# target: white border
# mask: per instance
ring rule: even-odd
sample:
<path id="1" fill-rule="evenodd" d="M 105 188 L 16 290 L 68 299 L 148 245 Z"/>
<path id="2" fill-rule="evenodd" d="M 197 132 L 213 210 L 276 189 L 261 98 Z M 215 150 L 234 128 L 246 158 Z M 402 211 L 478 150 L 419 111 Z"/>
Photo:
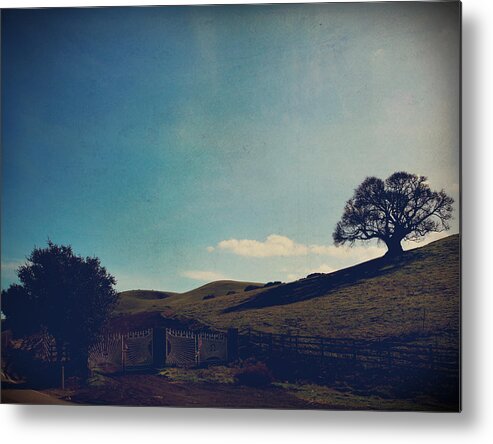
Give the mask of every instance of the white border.
<path id="1" fill-rule="evenodd" d="M 3 443 L 21 444 L 32 442 L 38 444 L 103 442 L 108 443 L 143 443 L 150 442 L 187 443 L 273 443 L 293 444 L 331 441 L 335 443 L 362 442 L 366 444 L 441 442 L 466 444 L 488 442 L 493 437 L 492 416 L 493 348 L 491 344 L 493 318 L 493 293 L 489 293 L 493 247 L 490 232 L 490 222 L 493 218 L 491 191 L 493 146 L 491 131 L 493 111 L 493 60 L 493 2 L 486 0 L 464 0 L 463 6 L 463 282 L 463 414 L 449 414 L 293 411 L 256 411 L 205 409 L 149 408 L 25 406 L 0 405 L 0 438 Z M 90 6 L 178 4 L 206 4 L 211 2 L 196 0 L 192 2 L 180 1 L 48 1 L 0 0 L 0 7 Z M 227 1 L 215 0 L 214 4 L 227 3 L 257 3 L 250 1 Z M 269 3 L 291 3 L 285 0 Z"/>

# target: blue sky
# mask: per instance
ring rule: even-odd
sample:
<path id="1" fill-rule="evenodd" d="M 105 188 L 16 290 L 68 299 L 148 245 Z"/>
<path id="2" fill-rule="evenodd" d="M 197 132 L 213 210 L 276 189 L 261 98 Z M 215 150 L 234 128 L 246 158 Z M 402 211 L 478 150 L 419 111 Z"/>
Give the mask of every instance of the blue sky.
<path id="1" fill-rule="evenodd" d="M 373 257 L 386 250 L 372 245 L 350 249 L 333 247 L 331 233 L 355 187 L 367 176 L 387 177 L 397 169 L 427 175 L 432 188 L 443 188 L 459 202 L 459 4 L 442 3 L 385 3 L 258 6 L 9 10 L 2 13 L 2 289 L 15 281 L 15 269 L 35 246 L 44 246 L 48 238 L 57 243 L 71 244 L 78 254 L 98 256 L 118 281 L 118 290 L 141 288 L 183 291 L 219 278 L 253 281 L 291 280 L 314 271 L 328 271 Z M 450 232 L 458 232 L 458 210 Z"/>

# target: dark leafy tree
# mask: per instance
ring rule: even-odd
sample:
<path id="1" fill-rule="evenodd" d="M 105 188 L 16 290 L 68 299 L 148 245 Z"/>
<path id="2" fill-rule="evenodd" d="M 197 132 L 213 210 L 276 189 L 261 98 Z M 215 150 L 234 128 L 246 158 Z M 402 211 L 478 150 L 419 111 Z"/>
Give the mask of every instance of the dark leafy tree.
<path id="1" fill-rule="evenodd" d="M 49 241 L 47 248 L 35 248 L 27 259 L 27 263 L 19 267 L 18 274 L 20 284 L 11 285 L 8 290 L 2 292 L 2 310 L 6 316 L 6 320 L 16 335 L 21 336 L 46 331 L 55 338 L 57 346 L 57 357 L 61 357 L 61 348 L 65 343 L 75 366 L 85 371 L 87 364 L 88 348 L 97 339 L 117 299 L 117 294 L 114 288 L 116 281 L 100 263 L 100 259 L 93 257 L 84 258 L 74 254 L 70 246 L 59 246 Z"/>
<path id="2" fill-rule="evenodd" d="M 399 255 L 402 251 L 401 241 L 405 239 L 417 241 L 430 232 L 439 232 L 450 229 L 448 222 L 452 216 L 452 205 L 454 200 L 443 191 L 432 191 L 427 183 L 426 177 L 404 172 L 396 172 L 384 181 L 375 177 L 369 177 L 364 180 L 355 191 L 353 196 L 345 205 L 343 216 L 337 224 L 333 235 L 333 239 L 336 246 L 348 243 L 352 246 L 355 241 L 365 241 L 373 239 L 384 242 L 388 249 L 387 256 Z"/>

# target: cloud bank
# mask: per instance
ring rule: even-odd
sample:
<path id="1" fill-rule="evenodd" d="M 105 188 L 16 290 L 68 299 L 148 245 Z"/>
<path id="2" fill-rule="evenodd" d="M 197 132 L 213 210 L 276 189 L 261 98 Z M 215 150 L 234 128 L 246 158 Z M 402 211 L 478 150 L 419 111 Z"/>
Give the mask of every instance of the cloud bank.
<path id="1" fill-rule="evenodd" d="M 265 240 L 261 241 L 250 239 L 235 239 L 223 240 L 217 244 L 217 249 L 229 252 L 239 256 L 263 258 L 268 257 L 285 257 L 315 255 L 330 256 L 337 258 L 345 258 L 349 255 L 353 257 L 364 258 L 368 258 L 383 254 L 386 248 L 379 246 L 363 246 L 355 247 L 350 249 L 337 247 L 330 245 L 316 245 L 318 244 L 307 245 L 297 242 L 285 236 L 274 234 L 270 234 Z M 211 252 L 216 249 L 210 246 L 207 251 Z"/>

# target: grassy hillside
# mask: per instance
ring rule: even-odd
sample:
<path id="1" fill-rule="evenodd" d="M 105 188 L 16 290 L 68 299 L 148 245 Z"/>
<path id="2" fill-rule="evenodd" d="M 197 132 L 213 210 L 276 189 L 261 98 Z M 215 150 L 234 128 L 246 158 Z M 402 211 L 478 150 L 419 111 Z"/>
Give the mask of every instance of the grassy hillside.
<path id="1" fill-rule="evenodd" d="M 134 314 L 148 312 L 162 311 L 170 308 L 168 303 L 170 298 L 179 297 L 179 299 L 184 305 L 201 303 L 204 297 L 211 295 L 215 297 L 222 297 L 238 293 L 242 293 L 248 285 L 263 286 L 263 284 L 259 283 L 232 281 L 224 280 L 209 283 L 205 285 L 185 293 L 177 293 L 148 290 L 132 290 L 123 292 L 119 294 L 120 298 L 116 311 L 116 315 L 125 314 Z"/>
<path id="2" fill-rule="evenodd" d="M 399 261 L 389 262 L 382 258 L 371 261 L 333 273 L 300 280 L 292 283 L 245 292 L 244 288 L 251 283 L 228 281 L 214 282 L 184 294 L 174 294 L 166 293 L 167 297 L 160 299 L 133 298 L 131 292 L 126 292 L 119 307 L 119 313 L 161 310 L 183 317 L 192 318 L 217 328 L 238 327 L 248 327 L 271 332 L 285 332 L 336 337 L 378 338 L 437 335 L 450 338 L 455 343 L 458 339 L 460 299 L 459 288 L 460 282 L 459 235 L 454 235 L 408 252 Z"/>

